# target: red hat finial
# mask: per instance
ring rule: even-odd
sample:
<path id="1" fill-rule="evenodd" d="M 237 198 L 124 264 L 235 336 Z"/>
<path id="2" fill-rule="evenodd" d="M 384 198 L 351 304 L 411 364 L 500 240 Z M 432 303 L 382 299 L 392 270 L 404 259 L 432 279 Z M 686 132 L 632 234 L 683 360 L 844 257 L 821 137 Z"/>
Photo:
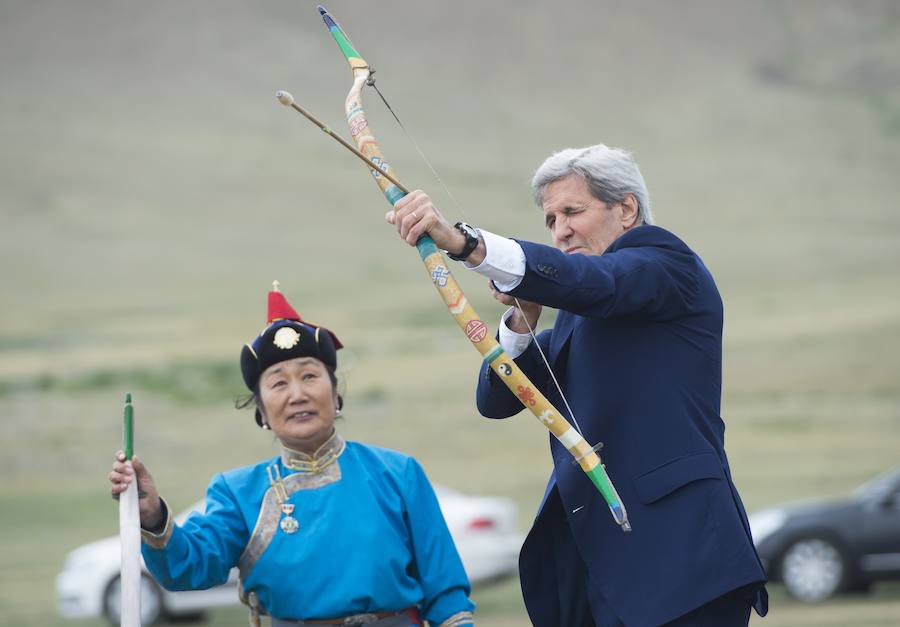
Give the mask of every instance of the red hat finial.
<path id="1" fill-rule="evenodd" d="M 278 320 L 293 320 L 302 322 L 301 317 L 287 301 L 284 295 L 279 291 L 279 283 L 277 280 L 273 282 L 272 290 L 268 293 L 268 324 Z"/>
<path id="2" fill-rule="evenodd" d="M 333 332 L 325 328 L 310 322 L 304 321 L 296 311 L 287 301 L 284 295 L 279 289 L 279 281 L 273 281 L 272 289 L 268 294 L 268 317 L 267 324 L 271 324 L 279 320 L 290 320 L 297 321 L 316 328 L 321 328 L 331 336 L 336 349 L 340 349 L 344 346 Z"/>

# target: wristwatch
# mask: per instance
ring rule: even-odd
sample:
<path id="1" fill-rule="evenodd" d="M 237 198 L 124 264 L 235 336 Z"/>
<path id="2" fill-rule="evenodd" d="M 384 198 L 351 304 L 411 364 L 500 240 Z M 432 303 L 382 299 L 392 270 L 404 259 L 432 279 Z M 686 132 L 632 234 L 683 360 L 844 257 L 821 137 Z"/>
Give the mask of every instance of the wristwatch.
<path id="1" fill-rule="evenodd" d="M 453 226 L 462 233 L 466 237 L 466 242 L 461 252 L 457 254 L 447 251 L 447 254 L 450 259 L 457 261 L 465 261 L 471 254 L 477 246 L 479 242 L 479 235 L 477 229 L 464 222 L 458 222 Z"/>

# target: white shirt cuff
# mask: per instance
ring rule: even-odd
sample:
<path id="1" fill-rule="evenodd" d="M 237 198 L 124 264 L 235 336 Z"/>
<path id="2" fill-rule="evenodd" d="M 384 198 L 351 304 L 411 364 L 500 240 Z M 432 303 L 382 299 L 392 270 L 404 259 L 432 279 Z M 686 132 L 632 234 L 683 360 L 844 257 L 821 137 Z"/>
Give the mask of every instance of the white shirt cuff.
<path id="1" fill-rule="evenodd" d="M 486 255 L 482 263 L 476 266 L 464 265 L 468 268 L 490 279 L 501 292 L 509 292 L 520 284 L 525 273 L 526 265 L 525 255 L 521 246 L 514 240 L 499 236 L 480 228 L 480 234 L 485 243 Z"/>
<path id="2" fill-rule="evenodd" d="M 516 309 L 512 307 L 503 314 L 499 327 L 499 342 L 501 346 L 510 358 L 514 359 L 523 354 L 533 339 L 530 334 L 522 334 L 512 331 L 507 325 L 508 319 Z"/>

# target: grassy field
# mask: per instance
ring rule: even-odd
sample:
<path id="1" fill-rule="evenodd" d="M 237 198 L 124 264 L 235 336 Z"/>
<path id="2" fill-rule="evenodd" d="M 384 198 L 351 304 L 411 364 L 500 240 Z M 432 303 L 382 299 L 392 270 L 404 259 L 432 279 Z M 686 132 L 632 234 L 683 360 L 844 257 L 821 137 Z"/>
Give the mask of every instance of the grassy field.
<path id="1" fill-rule="evenodd" d="M 472 401 L 477 355 L 454 327 L 410 248 L 399 244 L 381 218 L 387 208 L 359 163 L 273 99 L 284 88 L 336 129 L 343 129 L 342 102 L 350 81 L 345 64 L 310 3 L 52 1 L 0 4 L 0 409 L 0 625 L 100 625 L 95 621 L 64 621 L 56 615 L 53 579 L 69 549 L 115 532 L 118 520 L 104 480 L 118 437 L 123 392 L 136 394 L 139 450 L 175 508 L 196 501 L 214 472 L 269 456 L 276 447 L 231 401 L 242 392 L 236 364 L 240 346 L 262 327 L 267 286 L 276 278 L 304 316 L 335 328 L 348 348 L 341 355 L 347 436 L 413 453 L 434 480 L 472 493 L 506 495 L 516 500 L 526 530 L 549 470 L 545 430 L 529 416 L 494 423 L 477 418 Z M 838 495 L 900 461 L 900 182 L 900 13 L 895 3 L 787 2 L 596 3 L 478 2 L 430 3 L 390 0 L 371 6 L 340 0 L 328 5 L 378 72 L 379 84 L 457 199 L 448 200 L 387 113 L 369 96 L 371 124 L 404 182 L 432 191 L 448 215 L 500 233 L 546 242 L 528 187 L 529 176 L 547 153 L 566 146 L 603 142 L 633 149 L 648 180 L 657 221 L 692 244 L 715 274 L 726 305 L 724 417 L 734 476 L 749 510 L 800 497 Z M 772 614 L 758 625 L 892 625 L 900 621 L 900 587 L 884 585 L 867 597 L 845 597 L 815 608 L 795 603 L 774 587 Z M 481 626 L 508 627 L 528 624 L 515 581 L 476 591 Z M 481 279 L 457 272 L 467 294 L 487 321 L 500 315 Z M 246 624 L 242 610 L 214 614 L 212 625 Z"/>

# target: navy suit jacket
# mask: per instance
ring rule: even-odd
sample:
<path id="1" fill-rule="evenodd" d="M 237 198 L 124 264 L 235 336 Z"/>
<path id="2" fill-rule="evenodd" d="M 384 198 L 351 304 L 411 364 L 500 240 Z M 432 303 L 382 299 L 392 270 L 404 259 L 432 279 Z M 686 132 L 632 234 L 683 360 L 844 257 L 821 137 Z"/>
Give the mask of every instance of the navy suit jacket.
<path id="1" fill-rule="evenodd" d="M 735 589 L 749 585 L 755 609 L 763 616 L 767 609 L 764 571 L 753 545 L 745 510 L 733 483 L 724 449 L 724 423 L 720 417 L 723 305 L 713 278 L 698 256 L 673 234 L 654 226 L 639 226 L 621 235 L 602 256 L 568 255 L 544 245 L 520 241 L 528 266 L 521 284 L 508 293 L 559 310 L 554 327 L 537 336 L 589 444 L 603 443 L 601 458 L 627 509 L 634 530 L 626 535 L 615 523 L 603 499 L 565 448 L 553 436 L 549 439 L 554 468 L 533 528 L 520 554 L 520 575 L 528 612 L 536 627 L 560 627 L 558 581 L 567 579 L 556 574 L 542 520 L 548 495 L 557 489 L 576 547 L 588 570 L 587 595 L 593 601 L 599 595 L 628 626 L 661 625 Z M 524 407 L 485 364 L 479 377 L 477 400 L 479 411 L 488 418 L 504 418 L 519 413 Z M 533 342 L 516 362 L 558 409 L 565 409 Z"/>

